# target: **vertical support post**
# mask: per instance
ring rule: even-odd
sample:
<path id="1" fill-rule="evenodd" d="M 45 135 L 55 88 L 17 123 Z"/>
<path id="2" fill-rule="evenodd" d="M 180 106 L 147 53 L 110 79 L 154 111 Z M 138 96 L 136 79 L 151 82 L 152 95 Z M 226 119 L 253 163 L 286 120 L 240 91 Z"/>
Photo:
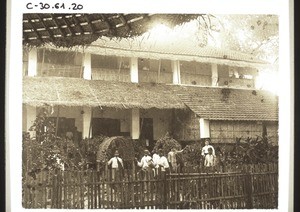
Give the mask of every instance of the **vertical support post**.
<path id="1" fill-rule="evenodd" d="M 140 112 L 138 108 L 134 108 L 130 111 L 132 112 L 131 115 L 131 135 L 132 139 L 139 139 L 140 133 Z"/>
<path id="2" fill-rule="evenodd" d="M 33 77 L 37 75 L 37 50 L 36 48 L 32 48 L 29 52 L 28 59 L 28 76 L 29 76 Z"/>
<path id="3" fill-rule="evenodd" d="M 84 54 L 83 67 L 84 67 L 83 72 L 83 78 L 87 80 L 91 80 L 92 76 L 91 61 L 91 55 L 90 53 L 86 53 Z"/>
<path id="4" fill-rule="evenodd" d="M 218 86 L 218 69 L 217 64 L 211 64 L 212 79 L 212 86 L 214 87 Z"/>
<path id="5" fill-rule="evenodd" d="M 246 194 L 247 198 L 246 203 L 246 209 L 253 209 L 253 176 L 249 171 L 246 176 L 247 180 L 246 181 L 246 188 L 247 186 L 246 191 L 247 193 Z"/>
<path id="6" fill-rule="evenodd" d="M 131 58 L 130 61 L 130 72 L 131 82 L 134 83 L 138 83 L 139 80 L 138 75 L 138 58 L 134 57 L 135 58 Z"/>
<path id="7" fill-rule="evenodd" d="M 57 136 L 59 125 L 59 104 L 57 107 L 57 115 L 56 120 L 55 133 L 55 138 Z"/>
<path id="8" fill-rule="evenodd" d="M 173 84 L 181 84 L 181 79 L 180 66 L 180 62 L 177 60 L 173 61 L 171 63 L 173 75 Z"/>
<path id="9" fill-rule="evenodd" d="M 34 123 L 37 115 L 36 108 L 36 107 L 28 105 L 26 107 L 26 115 L 27 113 L 26 122 L 26 131 L 29 131 L 30 127 L 33 126 Z M 30 135 L 31 137 L 35 136 L 35 134 L 34 136 L 35 132 L 31 132 Z"/>
<path id="10" fill-rule="evenodd" d="M 200 138 L 210 138 L 210 133 L 209 120 L 201 118 L 200 117 L 199 122 L 200 134 Z"/>
<path id="11" fill-rule="evenodd" d="M 157 78 L 157 83 L 160 83 L 160 79 L 161 65 L 161 60 L 159 60 L 159 64 Z"/>
<path id="12" fill-rule="evenodd" d="M 83 110 L 83 129 L 82 136 L 83 138 L 87 138 L 89 137 L 90 129 L 91 120 L 92 108 L 90 107 L 84 107 Z"/>
<path id="13" fill-rule="evenodd" d="M 163 195 L 162 204 L 162 209 L 167 209 L 168 204 L 169 196 L 168 194 L 170 190 L 169 191 L 170 186 L 169 188 L 169 182 L 171 182 L 166 179 L 169 178 L 169 174 L 165 173 L 165 171 L 160 173 L 162 174 L 161 175 L 163 184 L 162 183 L 163 193 L 162 191 Z"/>

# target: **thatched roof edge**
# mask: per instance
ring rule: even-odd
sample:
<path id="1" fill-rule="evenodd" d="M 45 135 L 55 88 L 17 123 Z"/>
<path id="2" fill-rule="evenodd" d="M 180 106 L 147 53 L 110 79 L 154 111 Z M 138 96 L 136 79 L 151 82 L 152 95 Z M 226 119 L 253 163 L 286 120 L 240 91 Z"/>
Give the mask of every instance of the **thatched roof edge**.
<path id="1" fill-rule="evenodd" d="M 109 107 L 120 109 L 129 109 L 133 108 L 146 109 L 154 108 L 161 109 L 185 109 L 185 105 L 181 102 L 179 98 L 170 91 L 167 92 L 160 92 L 165 91 L 165 87 L 161 85 L 155 86 L 151 86 L 143 84 L 136 85 L 131 83 L 127 83 L 90 80 L 65 78 L 56 78 L 36 77 L 32 78 L 28 77 L 23 77 L 23 103 L 34 106 L 54 105 L 71 106 Z M 143 95 L 147 96 L 149 100 L 145 99 Z"/>

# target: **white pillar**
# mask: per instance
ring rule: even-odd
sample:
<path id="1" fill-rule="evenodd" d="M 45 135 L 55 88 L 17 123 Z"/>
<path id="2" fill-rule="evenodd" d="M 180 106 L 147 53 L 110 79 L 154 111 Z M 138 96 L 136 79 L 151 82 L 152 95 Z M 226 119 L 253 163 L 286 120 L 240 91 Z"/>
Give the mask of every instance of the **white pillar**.
<path id="1" fill-rule="evenodd" d="M 180 62 L 177 60 L 173 61 L 171 61 L 172 70 L 173 74 L 173 84 L 181 84 L 180 68 Z"/>
<path id="2" fill-rule="evenodd" d="M 217 64 L 211 64 L 212 79 L 212 86 L 218 86 L 218 69 Z"/>
<path id="3" fill-rule="evenodd" d="M 90 53 L 86 53 L 84 54 L 83 67 L 84 67 L 83 74 L 83 78 L 89 80 L 91 80 L 92 76 L 91 61 L 91 55 Z"/>
<path id="4" fill-rule="evenodd" d="M 200 133 L 200 138 L 210 138 L 209 122 L 209 120 L 201 118 L 199 119 Z"/>
<path id="5" fill-rule="evenodd" d="M 131 135 L 132 139 L 139 139 L 140 133 L 140 112 L 138 108 L 134 108 L 130 111 L 132 112 L 131 115 Z"/>
<path id="6" fill-rule="evenodd" d="M 138 78 L 138 58 L 134 57 L 135 58 L 131 58 L 130 61 L 130 70 L 131 82 L 134 83 L 138 83 L 139 79 Z"/>
<path id="7" fill-rule="evenodd" d="M 37 50 L 36 48 L 32 48 L 29 52 L 28 59 L 28 76 L 32 76 L 32 77 L 37 75 Z"/>
<path id="8" fill-rule="evenodd" d="M 35 137 L 35 131 L 29 131 L 30 127 L 33 126 L 34 123 L 36 119 L 37 114 L 36 109 L 36 107 L 32 106 L 26 105 L 26 131 L 30 132 L 30 137 Z"/>
<path id="9" fill-rule="evenodd" d="M 90 128 L 92 112 L 92 108 L 90 107 L 84 107 L 83 110 L 83 123 L 82 138 L 87 138 L 89 137 L 89 133 L 92 134 L 92 132 L 90 132 Z"/>

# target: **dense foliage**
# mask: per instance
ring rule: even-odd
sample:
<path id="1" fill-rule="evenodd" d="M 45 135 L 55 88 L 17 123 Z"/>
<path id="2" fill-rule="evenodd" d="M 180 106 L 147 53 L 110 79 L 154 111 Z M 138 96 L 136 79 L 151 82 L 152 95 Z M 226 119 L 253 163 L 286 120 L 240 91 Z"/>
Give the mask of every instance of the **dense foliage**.
<path id="1" fill-rule="evenodd" d="M 22 156 L 23 158 L 22 163 L 23 169 L 30 175 L 34 177 L 37 173 L 43 170 L 67 170 L 65 169 L 80 170 L 86 169 L 95 165 L 97 150 L 99 145 L 105 137 L 103 136 L 99 136 L 92 139 L 85 139 L 77 145 L 71 140 L 65 138 L 61 138 L 55 135 L 56 131 L 55 124 L 48 117 L 47 110 L 43 110 L 37 117 L 33 125 L 30 129 L 30 131 L 35 132 L 36 135 L 30 138 L 29 133 L 23 133 L 23 152 Z"/>
<path id="2" fill-rule="evenodd" d="M 169 133 L 166 134 L 166 135 L 162 137 L 158 140 L 157 141 L 154 147 L 155 152 L 156 151 L 160 149 L 162 149 L 164 154 L 166 155 L 172 148 L 179 150 L 181 149 L 181 147 L 180 143 L 169 135 Z"/>
<path id="3" fill-rule="evenodd" d="M 47 112 L 43 111 L 36 119 L 31 129 L 36 132 L 36 136 L 31 138 L 28 133 L 23 133 L 23 169 L 28 174 L 35 177 L 35 174 L 43 170 L 77 170 L 92 169 L 96 168 L 96 160 L 104 165 L 106 161 L 113 156 L 115 150 L 118 150 L 122 159 L 129 164 L 133 161 L 135 157 L 140 159 L 146 146 L 146 142 L 123 137 L 111 137 L 99 136 L 89 139 L 85 139 L 77 144 L 72 141 L 55 136 L 55 124 L 50 121 L 47 117 Z M 256 137 L 258 138 L 236 139 L 236 143 L 230 144 L 213 144 L 219 161 L 225 165 L 257 164 L 260 163 L 278 163 L 278 147 L 269 142 L 267 137 Z M 198 166 L 203 164 L 201 153 L 203 143 L 199 141 L 195 141 L 184 148 L 182 155 L 183 163 L 189 166 Z M 157 140 L 153 149 L 155 151 L 162 149 L 165 155 L 173 148 L 180 150 L 181 146 L 179 142 L 174 139 L 168 134 Z"/>
<path id="4" fill-rule="evenodd" d="M 227 164 L 247 164 L 270 163 L 274 163 L 278 162 L 278 147 L 269 142 L 267 137 L 263 138 L 264 137 L 257 137 L 255 138 L 248 138 L 244 140 L 238 139 L 236 143 L 230 148 L 223 145 L 219 147 L 220 151 L 218 151 L 221 158 Z"/>
<path id="5" fill-rule="evenodd" d="M 255 138 L 249 138 L 242 140 L 241 138 L 237 138 L 236 143 L 228 144 L 221 144 L 223 143 L 213 144 L 210 145 L 214 146 L 218 162 L 224 165 L 234 165 L 253 164 L 257 164 L 278 163 L 278 146 L 274 145 L 268 141 L 268 138 L 257 137 Z M 183 159 L 185 164 L 189 166 L 203 166 L 203 158 L 201 154 L 202 147 L 204 146 L 203 142 L 197 141 L 188 145 L 184 148 L 183 155 Z"/>
<path id="6" fill-rule="evenodd" d="M 104 167 L 105 166 L 107 161 L 114 156 L 115 151 L 118 151 L 120 159 L 121 158 L 122 158 L 125 168 L 130 166 L 131 165 L 133 160 L 134 160 L 135 154 L 134 147 L 132 139 L 128 137 L 116 136 L 114 137 L 109 137 L 104 139 L 102 143 L 98 146 L 97 151 L 97 162 L 100 167 Z"/>

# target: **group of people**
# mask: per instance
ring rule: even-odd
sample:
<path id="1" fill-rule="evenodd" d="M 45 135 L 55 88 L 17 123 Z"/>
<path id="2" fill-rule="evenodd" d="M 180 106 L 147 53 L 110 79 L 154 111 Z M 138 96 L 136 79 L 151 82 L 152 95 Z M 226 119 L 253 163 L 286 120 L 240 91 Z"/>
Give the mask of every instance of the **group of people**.
<path id="1" fill-rule="evenodd" d="M 136 158 L 137 166 L 141 167 L 142 171 L 152 171 L 156 172 L 159 167 L 162 172 L 177 172 L 182 165 L 178 159 L 179 159 L 178 155 L 184 151 L 184 149 L 178 151 L 176 148 L 172 148 L 170 152 L 165 156 L 162 149 L 156 150 L 158 151 L 153 150 L 153 154 L 151 157 L 150 151 L 146 149 L 144 150 L 144 154 L 140 161 Z M 216 164 L 216 159 L 215 150 L 213 146 L 209 144 L 209 140 L 206 138 L 204 147 L 202 149 L 201 154 L 204 159 L 204 166 L 207 172 L 212 172 Z M 119 152 L 115 150 L 114 156 L 109 160 L 107 164 L 112 167 L 113 173 L 116 170 L 124 167 L 123 160 L 119 156 Z"/>
<path id="2" fill-rule="evenodd" d="M 154 170 L 158 168 L 161 168 L 161 171 L 165 172 L 169 172 L 170 171 L 170 167 L 168 159 L 164 156 L 163 152 L 164 151 L 160 149 L 157 151 L 153 151 L 153 153 L 152 158 L 149 150 L 145 149 L 144 151 L 144 155 L 139 162 L 136 158 L 137 165 L 142 168 L 143 171 L 147 171 Z"/>

